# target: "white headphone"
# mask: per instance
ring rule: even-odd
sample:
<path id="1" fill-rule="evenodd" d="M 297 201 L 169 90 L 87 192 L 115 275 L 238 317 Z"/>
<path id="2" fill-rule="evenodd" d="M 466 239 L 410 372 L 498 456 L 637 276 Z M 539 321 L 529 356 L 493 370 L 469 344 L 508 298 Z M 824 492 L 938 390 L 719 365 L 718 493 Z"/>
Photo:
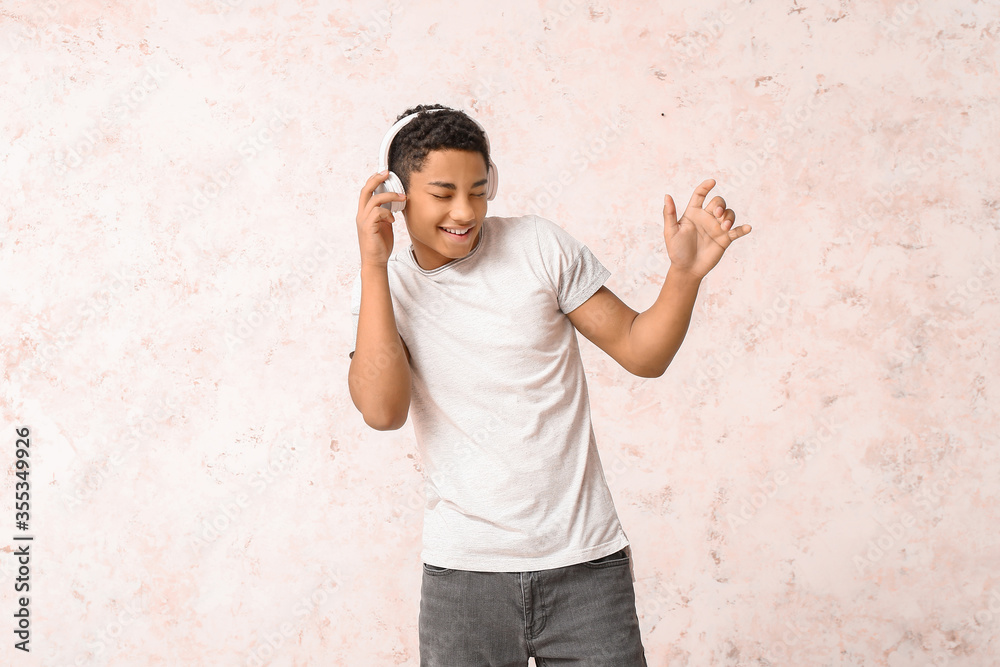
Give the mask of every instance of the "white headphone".
<path id="1" fill-rule="evenodd" d="M 402 127 L 422 113 L 428 113 L 438 111 L 444 111 L 449 109 L 430 109 L 406 116 L 395 123 L 389 130 L 382 141 L 379 154 L 379 173 L 388 168 L 388 155 L 392 140 Z M 396 174 L 390 171 L 386 179 L 376 187 L 374 194 L 389 192 L 400 194 L 406 194 L 401 181 Z M 487 201 L 493 200 L 497 192 L 498 178 L 497 167 L 490 156 L 487 169 Z M 394 213 L 404 210 L 406 203 L 405 201 L 392 201 L 380 205 Z M 490 152 L 489 140 L 484 127 L 476 120 L 466 115 L 483 131 L 488 153 Z"/>

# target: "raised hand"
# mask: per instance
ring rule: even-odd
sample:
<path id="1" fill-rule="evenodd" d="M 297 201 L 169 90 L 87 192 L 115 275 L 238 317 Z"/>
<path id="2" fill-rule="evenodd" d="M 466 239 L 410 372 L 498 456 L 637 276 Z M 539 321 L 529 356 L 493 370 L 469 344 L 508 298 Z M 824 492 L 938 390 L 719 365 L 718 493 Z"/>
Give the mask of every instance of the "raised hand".
<path id="1" fill-rule="evenodd" d="M 727 209 L 725 200 L 720 196 L 713 197 L 707 208 L 702 208 L 706 196 L 716 183 L 713 178 L 702 182 L 695 190 L 680 220 L 676 216 L 676 207 L 671 196 L 665 194 L 663 211 L 664 223 L 664 237 L 672 268 L 686 272 L 700 279 L 706 275 L 720 260 L 726 250 L 733 241 L 750 233 L 752 226 L 745 224 L 733 229 L 737 214 L 731 209 Z"/>
<path id="2" fill-rule="evenodd" d="M 386 266 L 394 244 L 394 236 L 392 228 L 394 220 L 394 214 L 380 205 L 394 200 L 403 201 L 406 196 L 390 192 L 382 193 L 373 196 L 374 191 L 388 176 L 388 170 L 370 176 L 361 190 L 356 221 L 358 229 L 359 242 L 362 265 L 371 265 Z"/>

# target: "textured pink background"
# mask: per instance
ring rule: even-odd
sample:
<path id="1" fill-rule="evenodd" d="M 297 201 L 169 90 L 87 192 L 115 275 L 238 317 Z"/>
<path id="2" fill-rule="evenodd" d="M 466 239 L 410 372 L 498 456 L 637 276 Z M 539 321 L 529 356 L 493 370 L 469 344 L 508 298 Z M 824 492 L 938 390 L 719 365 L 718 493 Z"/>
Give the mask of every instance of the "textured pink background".
<path id="1" fill-rule="evenodd" d="M 981 667 L 1000 663 L 1000 557 L 997 530 L 998 227 L 1000 10 L 996 3 L 729 1 L 437 3 L 427 2 L 53 2 L 4 1 L 0 15 L 3 235 L 0 241 L 3 440 L 9 466 L 17 424 L 32 428 L 32 654 L 12 650 L 14 562 L 10 538 L 2 540 L 3 663 L 55 665 L 417 665 L 421 480 L 411 425 L 384 434 L 367 428 L 348 397 L 349 289 L 359 263 L 355 217 L 359 187 L 374 170 L 378 143 L 399 112 L 414 104 L 439 102 L 471 111 L 488 129 L 501 181 L 490 215 L 539 213 L 580 237 L 613 272 L 607 286 L 638 311 L 652 305 L 668 265 L 662 234 L 662 195 L 685 206 L 696 184 L 707 177 L 754 232 L 736 243 L 702 285 L 688 339 L 663 378 L 640 380 L 581 337 L 601 458 L 635 557 L 637 607 L 650 666 L 844 665 Z M 13 476 L 2 482 L 7 535 L 13 534 Z M 400 215 L 396 251 L 409 245 Z"/>

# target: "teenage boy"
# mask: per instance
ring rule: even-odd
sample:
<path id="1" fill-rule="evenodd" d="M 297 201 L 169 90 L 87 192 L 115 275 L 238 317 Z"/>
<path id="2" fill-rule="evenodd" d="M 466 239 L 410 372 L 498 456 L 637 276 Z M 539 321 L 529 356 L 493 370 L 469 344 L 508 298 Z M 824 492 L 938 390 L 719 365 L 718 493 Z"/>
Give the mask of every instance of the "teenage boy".
<path id="1" fill-rule="evenodd" d="M 664 196 L 664 238 L 671 263 L 660 295 L 651 308 L 638 314 L 602 285 L 611 274 L 589 249 L 556 224 L 538 216 L 487 217 L 487 202 L 497 191 L 497 175 L 482 126 L 462 112 L 437 105 L 405 110 L 382 143 L 389 170 L 371 176 L 361 189 L 357 218 L 361 263 L 352 298 L 356 345 L 349 371 L 350 396 L 368 425 L 381 431 L 401 428 L 411 411 L 425 482 L 421 595 L 418 625 L 421 667 L 525 666 L 530 655 L 538 665 L 645 666 L 634 596 L 631 550 L 605 480 L 591 422 L 587 385 L 576 335 L 577 330 L 631 373 L 648 379 L 662 376 L 686 334 L 700 281 L 718 263 L 729 244 L 750 232 L 749 224 L 733 229 L 736 215 L 719 196 L 701 208 L 714 180 L 701 182 L 679 221 L 671 196 Z M 401 206 L 412 246 L 393 256 L 392 203 Z"/>

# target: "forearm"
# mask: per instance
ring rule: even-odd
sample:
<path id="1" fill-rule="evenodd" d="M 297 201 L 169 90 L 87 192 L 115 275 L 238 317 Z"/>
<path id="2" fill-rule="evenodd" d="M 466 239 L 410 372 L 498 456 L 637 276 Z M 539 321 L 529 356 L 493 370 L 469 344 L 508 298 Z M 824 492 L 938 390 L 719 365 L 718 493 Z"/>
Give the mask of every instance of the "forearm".
<path id="1" fill-rule="evenodd" d="M 395 321 L 386 269 L 379 267 L 366 267 L 362 266 L 362 289 L 357 338 L 354 355 L 351 361 L 348 380 L 350 394 L 354 403 L 371 427 L 382 430 L 400 428 L 409 409 L 411 381 L 410 369 Z"/>
<path id="2" fill-rule="evenodd" d="M 650 308 L 636 316 L 632 323 L 629 336 L 630 349 L 636 367 L 644 371 L 636 374 L 646 377 L 658 377 L 663 374 L 679 349 L 688 329 L 701 279 L 670 267 L 659 296 Z"/>

